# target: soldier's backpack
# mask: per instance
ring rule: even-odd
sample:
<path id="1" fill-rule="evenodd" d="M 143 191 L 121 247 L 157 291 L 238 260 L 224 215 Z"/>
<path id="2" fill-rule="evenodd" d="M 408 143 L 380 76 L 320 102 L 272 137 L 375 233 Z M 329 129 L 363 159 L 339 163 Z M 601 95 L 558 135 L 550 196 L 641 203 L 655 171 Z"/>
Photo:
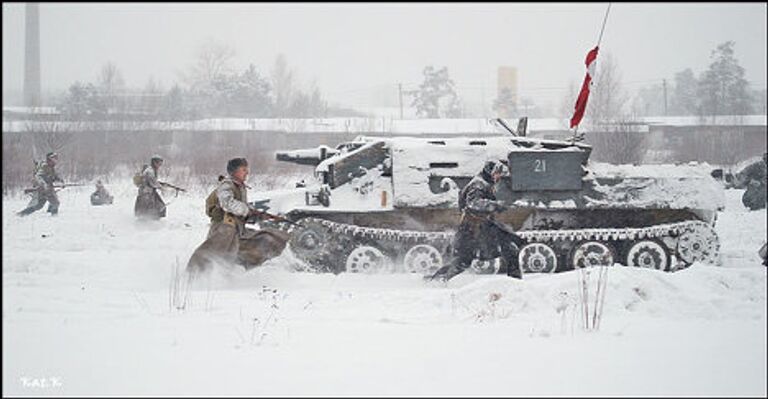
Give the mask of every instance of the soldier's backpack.
<path id="1" fill-rule="evenodd" d="M 32 174 L 33 178 L 42 170 L 45 163 L 44 161 L 33 161 L 34 165 Z"/>
<path id="2" fill-rule="evenodd" d="M 218 197 L 215 188 L 208 196 L 206 199 L 206 215 L 211 218 L 211 222 L 219 222 L 223 220 L 224 214 L 223 209 L 219 205 Z"/>
<path id="3" fill-rule="evenodd" d="M 210 193 L 206 199 L 206 215 L 211 218 L 211 222 L 219 222 L 223 221 L 224 217 L 224 211 L 220 206 L 217 194 L 218 184 L 217 187 Z M 218 178 L 218 182 L 220 183 L 224 180 L 224 176 L 220 175 Z"/>
<path id="4" fill-rule="evenodd" d="M 143 173 L 145 169 L 146 169 L 148 165 L 143 165 L 141 169 L 133 176 L 133 183 L 138 187 L 140 187 L 142 183 L 143 179 Z"/>

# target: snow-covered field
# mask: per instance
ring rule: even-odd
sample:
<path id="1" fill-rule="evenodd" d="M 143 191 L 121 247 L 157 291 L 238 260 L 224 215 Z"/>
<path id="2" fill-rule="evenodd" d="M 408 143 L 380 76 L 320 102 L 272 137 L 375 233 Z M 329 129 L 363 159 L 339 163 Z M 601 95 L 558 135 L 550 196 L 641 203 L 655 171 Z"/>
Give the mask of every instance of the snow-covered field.
<path id="1" fill-rule="evenodd" d="M 698 264 L 676 273 L 617 267 L 609 268 L 605 309 L 599 331 L 582 331 L 577 307 L 579 272 L 527 276 L 522 282 L 499 276 L 462 274 L 445 286 L 427 286 L 415 275 L 335 275 L 292 272 L 288 253 L 253 271 L 232 270 L 215 274 L 208 284 L 195 288 L 184 311 L 170 307 L 173 269 L 184 266 L 194 248 L 205 238 L 208 221 L 203 212 L 204 190 L 174 198 L 163 221 L 141 223 L 133 219 L 134 188 L 128 183 L 108 186 L 116 198 L 113 206 L 93 207 L 88 202 L 91 186 L 63 190 L 60 216 L 50 217 L 44 210 L 22 219 L 13 214 L 26 205 L 26 197 L 3 198 L 3 395 L 310 395 L 314 396 L 455 395 L 511 396 L 666 395 L 766 396 L 766 271 L 755 252 L 766 238 L 766 210 L 749 212 L 740 204 L 741 191 L 726 191 L 726 211 L 719 216 L 717 228 L 722 244 L 723 268 Z"/>

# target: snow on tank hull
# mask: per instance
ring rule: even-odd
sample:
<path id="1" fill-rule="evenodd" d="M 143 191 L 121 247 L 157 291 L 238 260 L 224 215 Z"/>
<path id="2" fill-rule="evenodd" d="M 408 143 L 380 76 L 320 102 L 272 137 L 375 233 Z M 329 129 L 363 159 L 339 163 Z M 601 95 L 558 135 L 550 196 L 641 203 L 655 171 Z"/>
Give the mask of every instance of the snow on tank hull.
<path id="1" fill-rule="evenodd" d="M 459 222 L 458 192 L 482 167 L 486 160 L 502 160 L 510 167 L 510 174 L 496 186 L 497 197 L 512 207 L 496 219 L 515 229 L 526 242 L 520 249 L 519 261 L 525 272 L 554 272 L 592 265 L 621 264 L 669 271 L 684 268 L 697 261 L 719 264 L 719 242 L 713 228 L 717 213 L 724 204 L 722 187 L 710 176 L 705 166 L 689 165 L 620 166 L 587 162 L 592 147 L 576 143 L 499 136 L 483 138 L 391 138 L 361 137 L 350 143 L 342 144 L 333 156 L 316 160 L 317 185 L 305 189 L 290 201 L 283 201 L 278 211 L 302 222 L 302 228 L 284 226 L 292 235 L 290 248 L 311 270 L 337 272 L 401 272 L 430 273 L 453 258 L 453 234 Z M 472 267 L 478 272 L 503 272 L 504 262 L 495 259 L 495 252 L 480 255 Z M 277 159 L 289 160 L 292 156 L 283 152 Z"/>

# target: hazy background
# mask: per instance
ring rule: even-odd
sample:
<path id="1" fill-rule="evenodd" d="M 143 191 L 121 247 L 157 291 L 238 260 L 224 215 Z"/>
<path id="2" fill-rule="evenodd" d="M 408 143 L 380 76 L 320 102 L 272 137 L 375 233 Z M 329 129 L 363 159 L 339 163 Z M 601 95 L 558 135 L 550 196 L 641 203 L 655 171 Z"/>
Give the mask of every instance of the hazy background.
<path id="1" fill-rule="evenodd" d="M 496 92 L 496 67 L 504 65 L 518 67 L 519 96 L 553 106 L 560 102 L 569 84 L 579 84 L 584 74 L 583 60 L 588 50 L 596 44 L 607 3 L 553 4 L 238 4 L 112 4 L 40 3 L 40 33 L 43 94 L 68 88 L 74 81 L 93 81 L 104 63 L 113 62 L 121 71 L 127 87 L 142 87 L 151 78 L 167 89 L 193 61 L 195 48 L 209 38 L 230 45 L 236 53 L 232 61 L 237 70 L 252 63 L 264 74 L 272 67 L 278 54 L 283 53 L 302 86 L 316 85 L 330 103 L 352 106 L 397 106 L 397 83 L 412 89 L 421 82 L 423 66 L 447 67 L 464 102 L 490 107 Z M 710 64 L 710 54 L 720 42 L 735 41 L 735 54 L 753 90 L 766 88 L 766 3 L 702 4 L 617 3 L 612 5 L 600 50 L 612 54 L 621 72 L 621 80 L 628 92 L 672 77 L 686 67 L 698 74 Z M 3 105 L 22 90 L 24 54 L 24 3 L 3 4 Z"/>

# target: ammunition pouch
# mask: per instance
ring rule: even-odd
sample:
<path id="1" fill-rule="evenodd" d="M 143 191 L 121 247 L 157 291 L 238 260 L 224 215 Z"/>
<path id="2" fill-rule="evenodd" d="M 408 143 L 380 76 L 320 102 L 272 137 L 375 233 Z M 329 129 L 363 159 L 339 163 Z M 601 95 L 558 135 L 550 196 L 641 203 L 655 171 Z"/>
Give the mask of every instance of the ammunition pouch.
<path id="1" fill-rule="evenodd" d="M 234 215 L 230 213 L 229 213 L 224 212 L 222 222 L 229 225 L 236 227 L 240 225 L 244 224 L 240 217 Z"/>

